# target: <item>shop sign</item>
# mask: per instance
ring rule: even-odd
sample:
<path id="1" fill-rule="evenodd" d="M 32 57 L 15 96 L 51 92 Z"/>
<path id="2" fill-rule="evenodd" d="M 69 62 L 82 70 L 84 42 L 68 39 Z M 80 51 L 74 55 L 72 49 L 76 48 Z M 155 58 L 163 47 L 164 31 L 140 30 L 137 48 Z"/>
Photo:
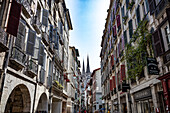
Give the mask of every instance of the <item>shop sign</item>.
<path id="1" fill-rule="evenodd" d="M 150 97 L 152 96 L 151 91 L 150 87 L 149 89 L 148 87 L 147 89 L 140 91 L 134 94 L 134 99 L 136 100 L 145 98 Z"/>
<path id="2" fill-rule="evenodd" d="M 155 58 L 151 58 L 147 57 L 147 62 L 148 74 L 151 75 L 159 75 L 159 72 L 157 62 Z"/>
<path id="3" fill-rule="evenodd" d="M 130 89 L 130 85 L 128 84 L 122 84 L 122 92 L 127 92 L 127 89 Z"/>

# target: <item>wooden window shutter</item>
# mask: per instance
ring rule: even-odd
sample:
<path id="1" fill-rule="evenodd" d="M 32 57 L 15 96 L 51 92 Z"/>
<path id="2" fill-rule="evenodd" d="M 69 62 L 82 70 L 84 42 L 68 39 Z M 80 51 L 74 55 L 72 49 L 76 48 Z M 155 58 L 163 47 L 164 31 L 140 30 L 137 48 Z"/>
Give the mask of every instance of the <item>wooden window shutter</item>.
<path id="1" fill-rule="evenodd" d="M 50 25 L 49 36 L 49 41 L 52 42 L 53 36 L 53 25 Z"/>
<path id="2" fill-rule="evenodd" d="M 34 53 L 33 58 L 37 60 L 38 60 L 39 49 L 39 45 L 41 42 L 41 38 L 40 37 L 36 37 L 35 42 L 34 49 Z"/>
<path id="3" fill-rule="evenodd" d="M 155 0 L 148 0 L 150 11 L 151 16 L 154 12 L 155 8 Z"/>
<path id="4" fill-rule="evenodd" d="M 126 0 L 126 10 L 128 10 L 129 4 L 129 0 Z"/>
<path id="5" fill-rule="evenodd" d="M 114 66 L 114 56 L 112 54 L 111 59 L 111 66 Z"/>
<path id="6" fill-rule="evenodd" d="M 129 21 L 129 34 L 130 38 L 132 38 L 133 32 L 132 19 Z"/>
<path id="7" fill-rule="evenodd" d="M 114 90 L 113 89 L 113 83 L 111 78 L 110 80 L 110 91 Z"/>
<path id="8" fill-rule="evenodd" d="M 127 33 L 128 32 L 124 31 L 124 43 L 126 46 L 127 42 Z"/>
<path id="9" fill-rule="evenodd" d="M 36 36 L 36 32 L 30 29 L 29 32 L 28 36 L 27 45 L 26 53 L 32 56 L 34 55 L 34 48 Z"/>
<path id="10" fill-rule="evenodd" d="M 117 32 L 116 29 L 116 25 L 113 26 L 113 31 L 114 35 L 112 36 L 116 36 Z"/>
<path id="11" fill-rule="evenodd" d="M 115 76 L 112 76 L 113 82 L 113 88 L 116 88 L 116 85 Z"/>
<path id="12" fill-rule="evenodd" d="M 55 36 L 54 41 L 54 48 L 58 50 L 59 48 L 59 37 L 57 33 L 57 29 L 54 29 L 54 38 Z"/>
<path id="13" fill-rule="evenodd" d="M 16 46 L 22 50 L 24 49 L 25 33 L 26 33 L 25 24 L 24 22 L 20 21 L 19 24 L 17 36 L 15 42 L 15 46 Z"/>
<path id="14" fill-rule="evenodd" d="M 42 25 L 46 26 L 47 28 L 48 26 L 48 10 L 44 9 L 43 10 L 42 21 Z"/>
<path id="15" fill-rule="evenodd" d="M 167 8 L 166 11 L 169 23 L 170 23 L 170 8 Z"/>
<path id="16" fill-rule="evenodd" d="M 126 78 L 125 69 L 125 65 L 121 65 L 121 81 L 125 80 Z"/>
<path id="17" fill-rule="evenodd" d="M 39 43 L 39 54 L 38 58 L 39 56 L 38 60 L 38 64 L 42 66 L 43 66 L 44 54 L 44 47 L 42 43 Z"/>
<path id="18" fill-rule="evenodd" d="M 21 15 L 21 11 L 22 7 L 21 4 L 18 3 L 14 0 L 12 0 L 12 4 L 11 5 L 9 17 L 7 27 L 7 32 L 12 35 L 16 37 L 17 37 L 18 28 L 19 22 Z"/>
<path id="19" fill-rule="evenodd" d="M 139 4 L 136 10 L 136 13 L 138 25 L 140 22 L 140 7 Z"/>
<path id="20" fill-rule="evenodd" d="M 124 11 L 124 5 L 121 9 L 122 17 L 124 17 L 125 16 Z"/>
<path id="21" fill-rule="evenodd" d="M 116 20 L 117 18 L 117 27 L 119 27 L 121 25 L 120 20 L 120 15 L 117 15 Z"/>
<path id="22" fill-rule="evenodd" d="M 159 29 L 153 33 L 152 38 L 153 43 L 154 47 L 155 55 L 156 57 L 162 55 L 164 51 L 163 43 L 162 39 L 162 35 L 160 29 Z"/>

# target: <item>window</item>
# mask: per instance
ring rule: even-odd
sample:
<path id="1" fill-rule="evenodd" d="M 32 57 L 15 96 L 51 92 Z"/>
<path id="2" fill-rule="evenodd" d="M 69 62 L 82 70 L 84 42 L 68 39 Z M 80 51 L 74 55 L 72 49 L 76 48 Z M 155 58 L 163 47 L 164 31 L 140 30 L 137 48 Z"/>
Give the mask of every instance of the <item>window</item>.
<path id="1" fill-rule="evenodd" d="M 129 21 L 129 38 L 132 38 L 133 32 L 133 30 L 132 19 Z"/>
<path id="2" fill-rule="evenodd" d="M 144 18 L 146 13 L 145 9 L 145 5 L 143 1 L 142 8 L 144 16 Z"/>
<path id="3" fill-rule="evenodd" d="M 40 20 L 41 12 L 41 8 L 39 4 L 37 6 L 37 10 L 36 15 L 39 22 Z"/>
<path id="4" fill-rule="evenodd" d="M 43 10 L 42 21 L 42 25 L 46 26 L 47 28 L 48 26 L 48 10 L 44 9 Z"/>
<path id="5" fill-rule="evenodd" d="M 158 5 L 161 0 L 155 0 L 156 6 Z"/>
<path id="6" fill-rule="evenodd" d="M 139 4 L 136 10 L 136 12 L 137 22 L 139 26 L 140 20 L 140 6 Z"/>
<path id="7" fill-rule="evenodd" d="M 165 34 L 168 46 L 168 49 L 170 49 L 170 30 L 168 26 L 167 26 L 163 29 L 165 30 Z"/>

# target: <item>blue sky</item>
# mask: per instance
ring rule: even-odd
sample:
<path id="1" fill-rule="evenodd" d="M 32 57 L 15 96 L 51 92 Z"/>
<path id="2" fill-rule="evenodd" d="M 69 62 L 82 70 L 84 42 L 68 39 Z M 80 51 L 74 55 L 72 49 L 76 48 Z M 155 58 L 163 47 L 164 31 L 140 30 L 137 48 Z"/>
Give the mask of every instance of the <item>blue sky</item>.
<path id="1" fill-rule="evenodd" d="M 91 71 L 93 71 L 95 69 L 100 67 L 100 56 L 99 58 L 101 48 L 100 46 L 103 33 L 104 27 L 106 20 L 105 20 L 107 16 L 107 9 L 109 8 L 109 4 L 110 0 L 65 0 L 67 8 L 69 9 L 72 23 L 73 27 L 73 29 L 74 30 L 70 31 L 70 46 L 75 46 L 78 50 L 79 48 L 80 57 L 79 59 L 81 63 L 81 68 L 82 66 L 83 58 L 85 62 L 85 67 L 86 69 L 87 54 L 89 55 L 90 67 Z"/>

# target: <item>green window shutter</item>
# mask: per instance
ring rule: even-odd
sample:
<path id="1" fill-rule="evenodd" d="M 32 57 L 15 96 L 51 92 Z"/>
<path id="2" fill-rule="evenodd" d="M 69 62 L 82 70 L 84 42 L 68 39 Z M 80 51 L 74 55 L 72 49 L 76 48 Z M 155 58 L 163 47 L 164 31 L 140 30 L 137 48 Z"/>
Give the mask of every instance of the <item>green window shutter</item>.
<path id="1" fill-rule="evenodd" d="M 42 25 L 46 26 L 47 28 L 48 26 L 48 10 L 44 9 L 43 10 L 42 21 Z"/>
<path id="2" fill-rule="evenodd" d="M 29 30 L 28 38 L 27 42 L 27 46 L 26 53 L 32 56 L 34 55 L 34 48 L 36 36 L 36 32 L 32 30 Z"/>

